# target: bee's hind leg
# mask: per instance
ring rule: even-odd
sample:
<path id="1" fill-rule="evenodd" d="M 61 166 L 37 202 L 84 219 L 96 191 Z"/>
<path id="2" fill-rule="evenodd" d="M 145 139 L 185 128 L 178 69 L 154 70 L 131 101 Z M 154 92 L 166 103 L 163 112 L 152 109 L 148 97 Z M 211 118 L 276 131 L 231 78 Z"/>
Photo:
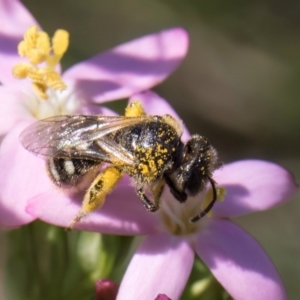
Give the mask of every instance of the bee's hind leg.
<path id="1" fill-rule="evenodd" d="M 70 230 L 74 227 L 75 224 L 90 213 L 101 207 L 104 204 L 106 196 L 111 193 L 115 186 L 122 177 L 123 173 L 113 166 L 109 166 L 102 171 L 95 179 L 91 185 L 88 189 L 84 197 L 81 209 L 80 210 L 74 219 L 70 224 L 67 229 Z"/>

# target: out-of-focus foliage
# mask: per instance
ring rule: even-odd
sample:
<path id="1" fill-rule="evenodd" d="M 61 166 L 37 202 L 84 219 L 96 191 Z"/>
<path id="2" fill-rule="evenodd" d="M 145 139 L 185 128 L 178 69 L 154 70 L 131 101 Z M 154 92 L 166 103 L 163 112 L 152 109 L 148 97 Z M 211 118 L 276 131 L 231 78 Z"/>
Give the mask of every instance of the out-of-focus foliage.
<path id="1" fill-rule="evenodd" d="M 189 31 L 191 42 L 189 54 L 180 68 L 156 90 L 173 105 L 191 131 L 206 135 L 218 150 L 224 162 L 245 158 L 260 158 L 274 161 L 291 170 L 300 182 L 300 119 L 299 115 L 300 111 L 300 7 L 298 1 L 282 1 L 258 0 L 249 2 L 233 0 L 226 1 L 168 0 L 91 0 L 87 1 L 75 0 L 24 0 L 23 2 L 33 14 L 47 32 L 52 32 L 59 27 L 67 29 L 71 36 L 70 51 L 65 60 L 65 67 L 113 46 L 142 35 L 172 26 L 183 26 Z M 300 253 L 299 222 L 300 206 L 298 198 L 286 205 L 270 211 L 240 218 L 237 222 L 257 238 L 272 258 L 280 273 L 286 286 L 290 299 L 298 299 L 300 292 L 299 280 L 300 276 Z M 56 266 L 64 266 L 66 260 L 58 253 Z M 18 239 L 18 233 L 12 233 L 11 238 Z M 71 249 L 67 249 L 70 256 L 75 255 Z M 59 272 L 56 281 L 63 275 Z"/>
<path id="2" fill-rule="evenodd" d="M 133 250 L 131 244 L 133 238 L 116 236 L 102 235 L 96 233 L 73 231 L 68 233 L 65 229 L 60 228 L 37 221 L 17 230 L 14 230 L 6 234 L 7 249 L 6 258 L 3 268 L 5 270 L 4 283 L 4 291 L 7 298 L 12 300 L 25 299 L 31 300 L 38 299 L 94 299 L 95 295 L 94 290 L 95 282 L 100 278 L 110 277 L 112 280 L 121 281 L 121 275 L 127 266 Z"/>

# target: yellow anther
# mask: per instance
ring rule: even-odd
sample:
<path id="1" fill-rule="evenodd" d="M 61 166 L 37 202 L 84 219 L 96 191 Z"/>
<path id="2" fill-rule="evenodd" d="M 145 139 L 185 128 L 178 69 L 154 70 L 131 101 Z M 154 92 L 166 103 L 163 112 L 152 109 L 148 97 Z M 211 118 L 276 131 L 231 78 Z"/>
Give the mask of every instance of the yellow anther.
<path id="1" fill-rule="evenodd" d="M 50 51 L 50 47 L 49 36 L 44 32 L 39 32 L 37 27 L 35 26 L 31 26 L 27 31 L 24 36 L 24 40 L 19 43 L 18 47 L 18 51 L 19 55 L 23 57 L 27 57 L 32 64 L 38 64 L 45 61 L 45 60 L 49 55 Z"/>
<path id="2" fill-rule="evenodd" d="M 32 43 L 35 43 L 39 30 L 38 30 L 37 26 L 33 25 L 31 26 L 30 26 L 28 30 L 25 32 L 24 36 L 24 40 L 28 42 L 32 41 Z"/>
<path id="3" fill-rule="evenodd" d="M 68 47 L 69 43 L 69 33 L 64 30 L 60 29 L 55 32 L 55 33 L 52 39 L 52 56 L 48 56 L 47 63 L 48 67 L 53 68 L 54 68 L 57 63 L 59 62 L 66 51 Z"/>
<path id="4" fill-rule="evenodd" d="M 28 52 L 27 56 L 31 63 L 35 65 L 43 62 L 49 57 L 50 53 L 50 45 L 49 36 L 44 32 L 39 32 L 39 33 L 36 40 L 35 46 L 29 51 Z"/>
<path id="5" fill-rule="evenodd" d="M 26 56 L 29 48 L 27 43 L 25 41 L 21 41 L 18 45 L 18 54 L 22 57 Z"/>
<path id="6" fill-rule="evenodd" d="M 217 201 L 221 201 L 220 202 L 224 201 L 225 197 L 225 196 L 227 192 L 225 188 L 220 187 L 220 188 L 215 189 L 217 190 Z"/>
<path id="7" fill-rule="evenodd" d="M 49 68 L 38 69 L 38 75 L 42 77 L 43 79 L 43 83 L 46 87 L 50 87 L 56 90 L 64 90 L 66 87 L 65 83 L 62 80 L 60 75 L 55 71 Z"/>
<path id="8" fill-rule="evenodd" d="M 32 80 L 33 83 L 36 83 L 40 85 L 44 85 L 46 90 L 46 88 L 47 88 L 45 83 L 44 74 L 40 72 L 40 70 L 32 66 L 29 72 L 27 77 Z"/>
<path id="9" fill-rule="evenodd" d="M 29 49 L 35 47 L 36 42 L 38 35 L 38 28 L 34 25 L 30 27 L 29 28 L 25 33 L 24 35 L 24 39 L 21 43 L 25 44 L 23 45 L 25 46 L 26 44 L 26 49 Z"/>
<path id="10" fill-rule="evenodd" d="M 13 72 L 13 76 L 18 79 L 22 79 L 27 77 L 32 67 L 30 64 L 23 62 L 25 63 L 20 63 L 14 66 L 12 72 Z"/>
<path id="11" fill-rule="evenodd" d="M 36 42 L 36 48 L 45 53 L 45 55 L 49 56 L 51 48 L 50 44 L 50 40 L 48 34 L 46 32 L 40 31 L 38 34 Z"/>
<path id="12" fill-rule="evenodd" d="M 66 51 L 69 45 L 69 33 L 65 30 L 60 29 L 56 31 L 52 39 L 52 46 L 54 55 L 62 56 Z"/>
<path id="13" fill-rule="evenodd" d="M 48 99 L 47 89 L 51 88 L 55 90 L 62 90 L 66 89 L 66 85 L 62 80 L 59 74 L 55 71 L 55 67 L 67 49 L 69 44 L 69 35 L 67 31 L 61 29 L 56 31 L 52 40 L 52 46 L 51 46 L 48 34 L 40 30 L 35 26 L 31 26 L 24 35 L 24 40 L 19 43 L 18 50 L 19 55 L 23 57 L 27 57 L 30 63 L 18 63 L 13 69 L 13 74 L 17 79 L 28 78 L 33 82 L 34 92 L 42 99 Z M 43 62 L 44 66 L 37 66 Z"/>
<path id="14" fill-rule="evenodd" d="M 36 65 L 41 63 L 44 62 L 47 56 L 47 55 L 38 49 L 32 49 L 28 51 L 26 56 L 29 60 L 31 64 Z"/>
<path id="15" fill-rule="evenodd" d="M 56 90 L 62 90 L 66 89 L 66 85 L 61 79 L 60 75 L 54 71 L 51 71 L 46 74 L 46 82 L 49 87 L 51 87 Z"/>

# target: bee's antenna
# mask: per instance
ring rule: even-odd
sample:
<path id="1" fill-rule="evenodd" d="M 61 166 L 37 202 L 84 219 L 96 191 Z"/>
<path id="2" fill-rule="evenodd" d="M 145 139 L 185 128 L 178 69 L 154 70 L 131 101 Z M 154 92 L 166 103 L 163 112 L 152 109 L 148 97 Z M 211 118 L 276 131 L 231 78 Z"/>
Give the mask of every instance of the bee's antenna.
<path id="1" fill-rule="evenodd" d="M 208 181 L 209 180 L 212 187 L 213 193 L 213 198 L 211 202 L 209 204 L 204 210 L 200 212 L 200 214 L 191 219 L 191 222 L 196 222 L 202 218 L 211 210 L 215 203 L 217 199 L 217 191 L 215 186 L 215 182 L 212 178 L 208 177 Z"/>

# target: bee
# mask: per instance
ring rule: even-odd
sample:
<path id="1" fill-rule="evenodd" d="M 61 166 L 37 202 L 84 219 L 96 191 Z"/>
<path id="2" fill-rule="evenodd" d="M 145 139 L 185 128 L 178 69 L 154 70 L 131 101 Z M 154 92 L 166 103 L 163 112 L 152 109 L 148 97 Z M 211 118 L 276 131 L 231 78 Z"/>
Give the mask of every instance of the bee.
<path id="1" fill-rule="evenodd" d="M 185 144 L 180 140 L 183 132 L 182 124 L 170 115 L 147 115 L 139 101 L 129 103 L 124 116 L 80 115 L 66 115 L 56 116 L 41 120 L 27 127 L 20 135 L 20 141 L 25 148 L 36 155 L 45 157 L 47 169 L 50 178 L 56 186 L 69 190 L 75 187 L 81 189 L 87 188 L 81 208 L 69 227 L 71 228 L 86 215 L 102 206 L 106 197 L 113 189 L 124 174 L 129 175 L 133 180 L 137 194 L 148 211 L 155 212 L 159 207 L 161 196 L 166 185 L 168 186 L 175 199 L 181 203 L 185 202 L 189 196 L 194 196 L 205 189 L 208 183 L 212 186 L 213 195 L 212 200 L 205 209 L 190 220 L 195 223 L 209 212 L 217 199 L 217 192 L 212 175 L 215 169 L 219 166 L 217 152 L 210 144 L 206 137 L 196 134 Z"/>

